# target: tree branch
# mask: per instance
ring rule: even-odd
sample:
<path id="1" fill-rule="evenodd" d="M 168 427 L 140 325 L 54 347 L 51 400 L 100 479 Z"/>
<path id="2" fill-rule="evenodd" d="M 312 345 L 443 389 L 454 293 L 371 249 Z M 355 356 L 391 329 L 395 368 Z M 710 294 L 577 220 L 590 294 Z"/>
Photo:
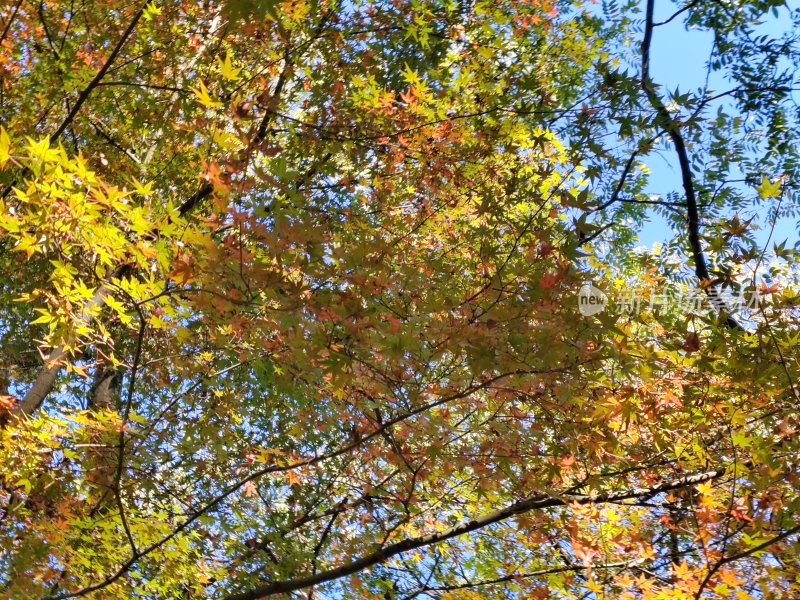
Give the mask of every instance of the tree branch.
<path id="1" fill-rule="evenodd" d="M 120 39 L 103 65 L 86 87 L 82 91 L 72 109 L 56 131 L 50 137 L 51 144 L 55 142 L 69 126 L 88 98 L 91 93 L 99 84 L 119 54 L 122 48 L 127 42 L 134 30 L 147 4 L 145 3 L 137 12 Z"/>
<path id="2" fill-rule="evenodd" d="M 749 556 L 767 548 L 772 545 L 796 533 L 800 532 L 800 524 L 787 530 L 760 544 L 740 553 L 720 559 L 715 564 L 706 576 L 702 582 L 694 596 L 695 600 L 699 600 L 703 592 L 711 579 L 718 571 L 722 566 Z"/>
<path id="3" fill-rule="evenodd" d="M 712 306 L 724 316 L 726 325 L 733 330 L 743 330 L 742 326 L 733 317 L 711 281 L 706 258 L 703 249 L 700 234 L 700 215 L 687 147 L 678 123 L 671 115 L 658 94 L 650 75 L 650 51 L 654 26 L 653 17 L 655 0 L 647 0 L 644 38 L 641 45 L 642 66 L 641 87 L 662 123 L 674 146 L 678 158 L 686 202 L 689 242 L 695 267 L 695 273 L 709 298 Z"/>
<path id="4" fill-rule="evenodd" d="M 3 31 L 0 35 L 0 44 L 4 42 L 17 15 L 23 0 L 18 0 L 5 26 Z"/>
<path id="5" fill-rule="evenodd" d="M 192 526 L 201 517 L 216 509 L 230 496 L 239 490 L 247 483 L 269 474 L 286 472 L 303 467 L 315 465 L 346 454 L 362 446 L 367 442 L 381 435 L 383 431 L 408 419 L 431 409 L 468 396 L 481 390 L 489 388 L 496 382 L 514 375 L 527 374 L 539 374 L 558 371 L 563 372 L 564 368 L 558 368 L 551 371 L 513 371 L 495 376 L 483 382 L 474 384 L 456 393 L 427 403 L 385 421 L 376 429 L 360 437 L 324 454 L 320 454 L 288 464 L 270 465 L 249 474 L 229 486 L 198 509 L 187 516 L 185 520 L 174 528 L 171 532 L 130 557 L 117 571 L 98 583 L 87 586 L 77 591 L 48 596 L 47 600 L 64 600 L 68 598 L 80 597 L 107 587 L 126 574 L 141 558 L 150 554 L 164 545 Z"/>
<path id="6" fill-rule="evenodd" d="M 61 344 L 50 352 L 43 367 L 39 372 L 33 384 L 26 394 L 14 408 L 14 415 L 29 415 L 36 411 L 53 388 L 57 376 L 64 364 L 67 354 L 65 345 Z M 93 321 L 95 310 L 103 305 L 107 296 L 112 292 L 110 283 L 103 283 L 94 293 L 83 307 L 78 317 L 78 321 L 85 324 Z M 129 270 L 128 265 L 121 265 L 111 274 L 111 280 L 123 277 Z"/>
<path id="7" fill-rule="evenodd" d="M 546 575 L 573 572 L 578 572 L 591 569 L 609 569 L 633 567 L 644 561 L 640 557 L 633 560 L 587 566 L 582 564 L 572 564 L 562 567 L 557 567 L 528 572 L 519 572 L 491 579 L 486 579 L 458 584 L 435 586 L 424 586 L 406 596 L 402 600 L 410 600 L 428 592 L 448 592 L 479 587 L 490 586 L 515 581 L 521 579 L 530 579 Z"/>
<path id="8" fill-rule="evenodd" d="M 66 357 L 63 344 L 52 351 L 27 394 L 15 407 L 14 413 L 18 415 L 29 415 L 37 410 L 51 391 Z M 264 141 L 268 133 L 268 125 L 275 116 L 274 108 L 279 101 L 291 67 L 287 53 L 287 61 L 270 96 L 270 108 L 265 115 L 254 139 L 256 145 Z M 106 282 L 101 285 L 84 307 L 79 318 L 86 324 L 93 319 L 92 313 L 95 308 L 103 305 L 105 299 L 111 292 L 111 282 Z M 213 184 L 206 182 L 179 206 L 178 213 L 182 217 L 189 213 L 196 205 L 213 193 Z M 90 91 L 99 84 L 100 79 L 108 68 L 124 42 L 127 38 L 141 15 L 142 10 L 140 10 L 109 59 L 93 81 L 94 85 L 88 86 L 81 95 L 85 99 Z M 121 265 L 115 272 L 117 277 L 130 268 L 126 265 Z M 67 127 L 63 123 L 60 129 L 50 139 L 55 139 Z M 72 117 L 78 111 L 73 106 Z"/>
<path id="9" fill-rule="evenodd" d="M 100 83 L 119 54 L 122 48 L 127 42 L 134 30 L 147 4 L 145 3 L 136 13 L 104 64 L 87 85 L 80 93 L 76 102 L 55 132 L 49 138 L 51 144 L 57 141 L 63 133 L 70 125 L 92 92 Z M 26 167 L 21 174 L 16 177 L 5 187 L 0 195 L 0 198 L 5 199 L 10 193 L 19 178 L 25 175 L 28 171 Z"/>
<path id="10" fill-rule="evenodd" d="M 637 489 L 591 495 L 574 495 L 563 497 L 554 497 L 542 494 L 520 501 L 498 510 L 490 512 L 439 532 L 413 538 L 409 538 L 374 551 L 339 567 L 318 573 L 282 581 L 278 581 L 258 586 L 247 592 L 225 596 L 222 600 L 254 600 L 277 594 L 287 593 L 349 576 L 386 561 L 394 556 L 416 549 L 436 544 L 486 527 L 517 515 L 540 509 L 573 504 L 583 505 L 608 503 L 626 499 L 650 497 L 663 492 L 679 489 L 721 477 L 725 473 L 725 469 L 719 469 L 664 482 L 649 488 Z"/>

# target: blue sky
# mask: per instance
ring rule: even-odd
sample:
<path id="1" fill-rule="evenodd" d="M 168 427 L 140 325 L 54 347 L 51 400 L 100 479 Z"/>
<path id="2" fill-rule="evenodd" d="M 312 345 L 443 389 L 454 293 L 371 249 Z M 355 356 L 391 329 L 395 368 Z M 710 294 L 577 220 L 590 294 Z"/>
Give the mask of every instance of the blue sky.
<path id="1" fill-rule="evenodd" d="M 705 64 L 712 46 L 712 36 L 709 32 L 695 29 L 686 31 L 683 19 L 679 17 L 669 24 L 655 28 L 651 51 L 651 72 L 654 79 L 665 90 L 674 91 L 677 86 L 683 92 L 704 86 L 706 73 Z M 648 192 L 658 195 L 680 190 L 680 175 L 673 151 L 649 155 L 645 162 L 652 171 Z M 666 221 L 658 215 L 651 213 L 651 220 L 643 225 L 640 234 L 641 243 L 648 245 L 671 239 L 673 235 Z M 791 219 L 783 219 L 777 223 L 772 238 L 772 242 L 788 240 L 787 246 L 795 244 L 799 239 L 796 222 Z M 784 8 L 778 18 L 770 18 L 758 27 L 759 33 L 778 35 L 792 26 Z M 667 19 L 676 9 L 676 4 L 669 2 L 658 2 L 656 6 L 655 22 Z M 710 79 L 709 86 L 718 91 L 729 90 L 731 86 L 718 77 Z M 769 231 L 763 228 L 756 237 L 760 244 L 766 243 Z"/>

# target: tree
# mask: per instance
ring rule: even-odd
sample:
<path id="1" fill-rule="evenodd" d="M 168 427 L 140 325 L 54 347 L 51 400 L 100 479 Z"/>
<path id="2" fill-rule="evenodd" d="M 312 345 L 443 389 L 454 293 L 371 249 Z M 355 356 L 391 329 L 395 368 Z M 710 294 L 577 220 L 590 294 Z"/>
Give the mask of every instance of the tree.
<path id="1" fill-rule="evenodd" d="M 581 1 L 243 1 L 216 3 L 17 2 L 0 11 L 0 265 L 0 370 L 0 521 L 2 598 L 339 598 L 792 598 L 798 595 L 797 403 L 797 249 L 772 239 L 777 223 L 795 215 L 797 200 L 796 32 L 775 39 L 758 28 L 768 17 L 800 19 L 781 4 L 766 0 L 677 4 L 584 5 Z M 708 78 L 730 88 L 668 93 L 651 65 L 651 46 L 663 23 L 679 21 L 714 35 Z M 661 248 L 637 247 L 638 224 L 656 214 L 668 219 L 675 235 Z M 675 189 L 652 195 L 646 166 L 663 151 L 676 164 Z M 642 302 L 633 310 L 585 311 L 578 300 L 586 290 L 618 303 L 625 294 Z"/>

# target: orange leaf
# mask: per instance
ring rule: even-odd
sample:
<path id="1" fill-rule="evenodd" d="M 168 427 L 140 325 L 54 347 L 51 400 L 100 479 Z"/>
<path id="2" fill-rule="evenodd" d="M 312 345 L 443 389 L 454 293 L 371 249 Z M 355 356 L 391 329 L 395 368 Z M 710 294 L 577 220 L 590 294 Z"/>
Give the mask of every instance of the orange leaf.
<path id="1" fill-rule="evenodd" d="M 752 518 L 744 512 L 738 508 L 733 507 L 730 512 L 731 516 L 735 518 L 736 520 L 750 523 L 754 522 L 753 518 Z"/>

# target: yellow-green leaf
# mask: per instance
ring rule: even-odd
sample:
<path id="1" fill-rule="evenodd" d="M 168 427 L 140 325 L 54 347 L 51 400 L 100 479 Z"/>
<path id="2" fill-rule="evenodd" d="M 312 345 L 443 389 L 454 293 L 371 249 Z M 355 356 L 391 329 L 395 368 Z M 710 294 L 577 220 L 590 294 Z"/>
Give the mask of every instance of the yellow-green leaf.
<path id="1" fill-rule="evenodd" d="M 778 196 L 780 193 L 781 183 L 781 179 L 777 179 L 773 184 L 766 176 L 762 178 L 761 185 L 756 187 L 756 191 L 759 193 L 759 197 L 764 199 Z"/>
<path id="2" fill-rule="evenodd" d="M 198 98 L 200 103 L 204 106 L 213 108 L 223 106 L 221 102 L 213 100 L 210 96 L 209 92 L 205 85 L 202 81 L 198 81 L 198 87 L 192 89 L 192 90 Z"/>
<path id="3" fill-rule="evenodd" d="M 4 167 L 10 157 L 10 148 L 11 144 L 10 139 L 4 127 L 0 127 L 0 167 Z"/>
<path id="4" fill-rule="evenodd" d="M 233 81 L 237 79 L 241 69 L 234 68 L 231 61 L 230 56 L 226 54 L 224 61 L 217 58 L 220 67 L 220 71 L 224 78 L 228 80 Z"/>

